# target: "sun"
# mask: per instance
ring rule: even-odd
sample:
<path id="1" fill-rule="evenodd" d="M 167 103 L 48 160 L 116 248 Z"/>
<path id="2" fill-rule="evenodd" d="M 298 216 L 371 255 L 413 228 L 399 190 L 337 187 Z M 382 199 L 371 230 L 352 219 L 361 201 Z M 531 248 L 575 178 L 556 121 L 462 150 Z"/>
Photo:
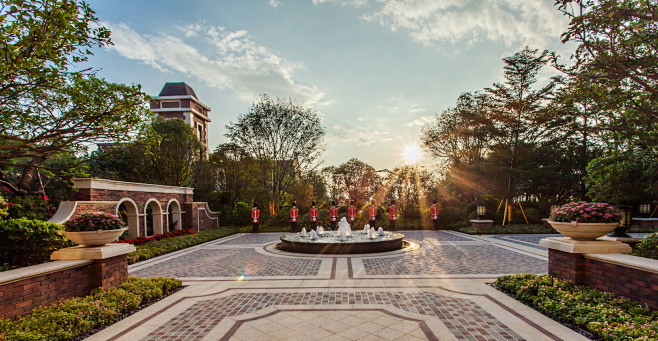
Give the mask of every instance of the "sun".
<path id="1" fill-rule="evenodd" d="M 422 158 L 423 154 L 422 150 L 418 145 L 412 144 L 404 147 L 403 153 L 403 157 L 405 161 L 406 164 L 414 164 L 419 162 Z"/>

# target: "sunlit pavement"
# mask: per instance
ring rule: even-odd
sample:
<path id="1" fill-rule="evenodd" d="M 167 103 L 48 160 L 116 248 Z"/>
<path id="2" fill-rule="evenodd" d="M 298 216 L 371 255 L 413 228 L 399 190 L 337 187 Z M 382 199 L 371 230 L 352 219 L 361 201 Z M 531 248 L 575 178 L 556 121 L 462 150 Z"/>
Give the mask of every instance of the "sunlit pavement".
<path id="1" fill-rule="evenodd" d="M 174 276 L 183 280 L 186 288 L 94 335 L 89 340 L 400 340 L 587 340 L 578 334 L 508 297 L 488 285 L 499 275 L 517 273 L 545 273 L 547 269 L 547 251 L 536 244 L 543 236 L 519 235 L 471 236 L 451 231 L 402 231 L 416 246 L 408 250 L 370 255 L 320 256 L 285 253 L 273 248 L 282 233 L 238 234 L 130 266 L 131 276 Z"/>

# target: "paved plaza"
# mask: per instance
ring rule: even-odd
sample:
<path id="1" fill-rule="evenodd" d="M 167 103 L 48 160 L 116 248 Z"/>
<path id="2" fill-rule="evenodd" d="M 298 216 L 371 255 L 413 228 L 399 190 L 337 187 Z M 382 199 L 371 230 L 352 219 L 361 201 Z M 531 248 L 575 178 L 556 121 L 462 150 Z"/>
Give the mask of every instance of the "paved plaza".
<path id="1" fill-rule="evenodd" d="M 184 289 L 92 336 L 90 340 L 420 340 L 587 340 L 582 336 L 495 290 L 489 285 L 498 275 L 518 273 L 545 273 L 547 269 L 547 251 L 536 244 L 541 238 L 556 235 L 471 236 L 451 231 L 401 231 L 413 245 L 408 249 L 389 253 L 365 255 L 332 255 L 322 256 L 287 253 L 274 248 L 282 233 L 238 234 L 133 265 L 129 270 L 134 277 L 173 276 L 184 280 Z"/>

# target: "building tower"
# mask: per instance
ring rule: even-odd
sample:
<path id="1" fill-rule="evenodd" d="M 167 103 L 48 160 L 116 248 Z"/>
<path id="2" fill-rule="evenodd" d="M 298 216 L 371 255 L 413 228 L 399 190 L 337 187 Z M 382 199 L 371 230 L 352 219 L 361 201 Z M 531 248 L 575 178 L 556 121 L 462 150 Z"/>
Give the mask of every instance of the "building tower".
<path id="1" fill-rule="evenodd" d="M 204 155 L 207 155 L 208 149 L 208 125 L 211 121 L 208 116 L 211 109 L 200 101 L 191 87 L 183 82 L 167 82 L 158 96 L 152 99 L 150 105 L 151 111 L 157 115 L 166 119 L 174 118 L 181 119 L 188 123 L 195 131 L 204 148 Z"/>

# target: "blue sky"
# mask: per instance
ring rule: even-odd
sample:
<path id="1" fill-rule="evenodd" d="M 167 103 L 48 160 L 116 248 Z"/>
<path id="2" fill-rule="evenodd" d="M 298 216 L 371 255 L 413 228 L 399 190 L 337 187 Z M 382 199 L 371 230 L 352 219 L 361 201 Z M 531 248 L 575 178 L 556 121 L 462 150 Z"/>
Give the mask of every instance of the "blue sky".
<path id="1" fill-rule="evenodd" d="M 292 99 L 301 104 L 315 107 L 322 117 L 327 132 L 323 166 L 337 165 L 355 156 L 379 169 L 403 165 L 402 152 L 406 145 L 418 143 L 422 124 L 454 103 L 461 92 L 480 90 L 502 79 L 502 59 L 527 46 L 534 48 L 554 50 L 567 57 L 569 50 L 559 42 L 560 34 L 566 29 L 567 21 L 553 6 L 554 0 L 229 0 L 194 0 L 184 1 L 162 0 L 95 0 L 90 3 L 101 23 L 112 31 L 113 46 L 95 50 L 89 64 L 99 70 L 99 75 L 113 82 L 141 84 L 146 94 L 157 95 L 165 82 L 184 81 L 193 87 L 200 100 L 212 108 L 209 142 L 212 149 L 225 141 L 225 126 L 244 113 L 259 94 Z M 421 162 L 428 165 L 435 162 L 425 157 Z"/>

